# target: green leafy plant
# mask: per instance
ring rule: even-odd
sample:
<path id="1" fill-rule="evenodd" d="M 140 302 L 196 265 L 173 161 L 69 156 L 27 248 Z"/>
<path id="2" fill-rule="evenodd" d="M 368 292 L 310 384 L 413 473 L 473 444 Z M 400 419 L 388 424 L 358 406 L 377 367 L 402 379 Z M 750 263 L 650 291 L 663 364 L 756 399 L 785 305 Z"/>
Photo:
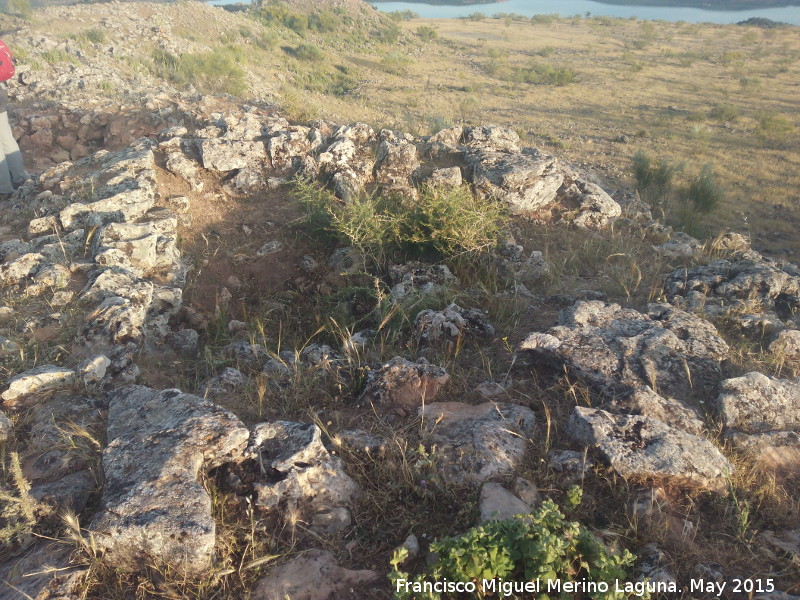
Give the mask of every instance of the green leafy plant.
<path id="1" fill-rule="evenodd" d="M 414 576 L 403 571 L 401 566 L 408 556 L 404 548 L 396 551 L 390 563 L 392 568 L 388 575 L 391 582 L 396 600 L 441 600 L 458 596 L 434 592 L 416 592 L 397 582 L 452 581 L 475 583 L 477 588 L 473 597 L 483 598 L 481 581 L 498 579 L 522 581 L 539 581 L 543 586 L 552 581 L 576 581 L 583 578 L 594 581 L 624 580 L 629 567 L 633 565 L 636 557 L 626 550 L 612 551 L 580 523 L 568 521 L 553 501 L 547 500 L 535 512 L 512 519 L 494 521 L 472 528 L 461 536 L 449 538 L 430 544 L 436 560 L 424 573 Z M 625 592 L 615 590 L 612 586 L 607 592 L 588 592 L 587 597 L 599 600 L 625 599 Z M 540 593 L 539 598 L 573 598 L 572 594 L 563 593 L 555 597 Z"/>

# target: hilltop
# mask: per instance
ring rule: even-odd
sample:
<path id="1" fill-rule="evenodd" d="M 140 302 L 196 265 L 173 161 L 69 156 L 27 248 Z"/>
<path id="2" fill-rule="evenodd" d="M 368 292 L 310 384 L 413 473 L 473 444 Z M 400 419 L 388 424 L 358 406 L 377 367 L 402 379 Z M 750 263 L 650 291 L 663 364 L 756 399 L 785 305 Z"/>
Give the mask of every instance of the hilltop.
<path id="1" fill-rule="evenodd" d="M 560 579 L 622 582 L 659 585 L 673 597 L 712 598 L 706 585 L 748 579 L 757 600 L 797 598 L 800 358 L 800 266 L 793 260 L 797 142 L 790 107 L 796 102 L 797 42 L 791 31 L 592 19 L 435 22 L 383 17 L 370 9 L 269 4 L 253 16 L 198 4 L 120 3 L 41 8 L 7 37 L 21 67 L 10 88 L 12 122 L 33 176 L 0 206 L 0 579 L 2 599 L 71 600 L 191 598 L 207 600 L 455 599 L 459 594 L 404 591 L 396 582 Z"/>

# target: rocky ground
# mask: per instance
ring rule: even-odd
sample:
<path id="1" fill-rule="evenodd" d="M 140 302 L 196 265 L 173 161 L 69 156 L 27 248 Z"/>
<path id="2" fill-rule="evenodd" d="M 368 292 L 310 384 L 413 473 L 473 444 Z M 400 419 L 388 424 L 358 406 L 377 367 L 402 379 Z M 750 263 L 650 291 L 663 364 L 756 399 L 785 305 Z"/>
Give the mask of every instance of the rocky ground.
<path id="1" fill-rule="evenodd" d="M 3 372 L 0 442 L 4 459 L 0 551 L 0 597 L 44 599 L 177 597 L 279 599 L 390 598 L 386 577 L 392 550 L 404 544 L 412 556 L 408 570 L 422 570 L 431 539 L 459 534 L 478 522 L 530 511 L 546 497 L 563 504 L 570 485 L 579 484 L 585 497 L 577 517 L 606 545 L 627 547 L 639 556 L 635 577 L 677 582 L 684 597 L 713 597 L 687 588 L 691 576 L 716 581 L 770 577 L 777 592 L 754 597 L 788 599 L 800 594 L 797 480 L 800 467 L 800 353 L 800 267 L 760 255 L 736 232 L 706 244 L 658 223 L 634 193 L 605 191 L 594 177 L 537 148 L 522 147 L 516 132 L 493 126 L 453 127 L 427 138 L 355 124 L 291 122 L 265 105 L 243 106 L 222 98 L 193 99 L 155 91 L 130 110 L 47 101 L 63 80 L 29 80 L 23 70 L 12 94 L 24 103 L 14 116 L 28 158 L 44 167 L 0 209 L 0 347 Z M 364 191 L 416 200 L 424 188 L 449 189 L 466 185 L 476 196 L 498 202 L 514 216 L 508 237 L 476 258 L 378 265 L 353 246 L 336 247 L 309 232 L 292 181 L 299 178 L 325 185 L 340 203 L 356 203 Z"/>

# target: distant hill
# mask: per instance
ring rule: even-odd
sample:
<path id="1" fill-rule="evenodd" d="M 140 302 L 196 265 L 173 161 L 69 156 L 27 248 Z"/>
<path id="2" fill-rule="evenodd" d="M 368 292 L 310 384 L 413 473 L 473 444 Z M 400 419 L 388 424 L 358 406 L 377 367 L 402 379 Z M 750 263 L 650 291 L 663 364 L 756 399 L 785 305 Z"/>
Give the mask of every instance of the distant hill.
<path id="1" fill-rule="evenodd" d="M 643 6 L 690 7 L 699 8 L 709 10 L 753 10 L 767 8 L 771 8 L 793 6 L 800 6 L 800 0 L 594 0 L 604 4 Z"/>
<path id="2" fill-rule="evenodd" d="M 593 0 L 605 4 L 644 6 L 687 7 L 700 8 L 710 10 L 748 10 L 792 6 L 800 6 L 800 0 Z M 458 6 L 493 3 L 498 0 L 406 0 L 409 2 L 434 5 L 445 5 Z"/>

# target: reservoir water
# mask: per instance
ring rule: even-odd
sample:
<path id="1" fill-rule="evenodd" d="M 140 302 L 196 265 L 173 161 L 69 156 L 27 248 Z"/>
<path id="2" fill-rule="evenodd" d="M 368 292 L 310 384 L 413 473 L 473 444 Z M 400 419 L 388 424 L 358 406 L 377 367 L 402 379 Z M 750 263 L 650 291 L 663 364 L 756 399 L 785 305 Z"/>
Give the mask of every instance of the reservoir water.
<path id="1" fill-rule="evenodd" d="M 678 7 L 607 4 L 590 0 L 509 0 L 504 2 L 457 6 L 424 4 L 413 2 L 372 2 L 374 6 L 384 12 L 411 10 L 424 18 L 453 18 L 464 17 L 478 11 L 490 17 L 496 13 L 515 13 L 527 16 L 556 13 L 562 16 L 585 15 L 587 12 L 594 16 L 605 16 L 627 18 L 634 16 L 643 19 L 652 20 L 683 21 L 692 23 L 707 22 L 722 24 L 738 22 L 753 17 L 762 17 L 795 25 L 800 25 L 800 5 L 796 6 L 731 11 Z"/>

